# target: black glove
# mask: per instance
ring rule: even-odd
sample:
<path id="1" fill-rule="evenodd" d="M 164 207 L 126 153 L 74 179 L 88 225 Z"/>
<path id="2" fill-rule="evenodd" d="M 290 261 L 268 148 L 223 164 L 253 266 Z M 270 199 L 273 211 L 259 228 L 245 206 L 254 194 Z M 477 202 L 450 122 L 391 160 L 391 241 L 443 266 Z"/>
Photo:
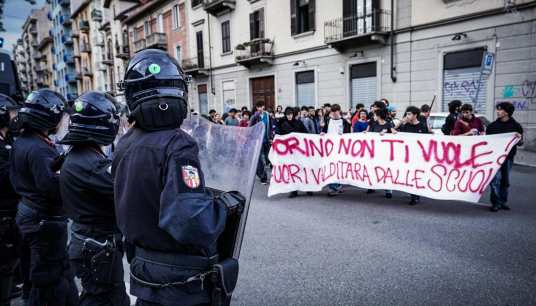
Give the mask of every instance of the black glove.
<path id="1" fill-rule="evenodd" d="M 227 216 L 235 214 L 240 215 L 243 211 L 246 200 L 245 196 L 240 193 L 241 192 L 235 191 L 229 191 L 231 192 L 226 192 L 214 198 L 216 202 L 220 203 L 225 206 L 227 212 Z"/>

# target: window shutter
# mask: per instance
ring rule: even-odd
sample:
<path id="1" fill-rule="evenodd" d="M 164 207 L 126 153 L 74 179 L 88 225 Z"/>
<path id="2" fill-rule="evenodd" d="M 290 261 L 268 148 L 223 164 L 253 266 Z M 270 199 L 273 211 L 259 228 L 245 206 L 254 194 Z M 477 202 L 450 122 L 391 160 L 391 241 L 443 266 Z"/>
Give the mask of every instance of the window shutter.
<path id="1" fill-rule="evenodd" d="M 297 6 L 297 1 L 299 0 L 292 0 L 290 1 L 291 5 L 291 35 L 295 35 L 298 34 L 297 31 L 297 20 L 296 16 Z"/>
<path id="2" fill-rule="evenodd" d="M 253 13 L 249 15 L 250 17 L 250 38 L 251 40 L 255 39 L 255 13 Z"/>
<path id="3" fill-rule="evenodd" d="M 202 31 L 200 31 L 196 33 L 197 43 L 197 56 L 198 68 L 204 68 L 204 63 L 203 44 L 203 38 Z"/>
<path id="4" fill-rule="evenodd" d="M 308 3 L 309 9 L 309 13 L 308 11 L 309 17 L 309 31 L 315 30 L 315 0 L 309 0 L 309 5 Z"/>
<path id="5" fill-rule="evenodd" d="M 262 8 L 258 11 L 259 31 L 259 38 L 264 38 L 265 31 L 264 26 L 264 8 Z"/>
<path id="6" fill-rule="evenodd" d="M 355 0 L 343 0 L 343 17 L 348 17 L 354 15 L 354 7 L 353 2 L 355 2 Z"/>

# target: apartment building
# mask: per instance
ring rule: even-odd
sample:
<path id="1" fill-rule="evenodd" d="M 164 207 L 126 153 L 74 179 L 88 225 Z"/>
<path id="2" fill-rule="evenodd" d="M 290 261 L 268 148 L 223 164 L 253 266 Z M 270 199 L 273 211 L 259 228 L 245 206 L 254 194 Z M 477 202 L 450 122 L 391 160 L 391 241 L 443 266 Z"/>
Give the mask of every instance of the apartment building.
<path id="1" fill-rule="evenodd" d="M 525 149 L 536 150 L 536 104 L 533 100 L 536 56 L 531 50 L 536 44 L 533 40 L 536 0 L 515 1 L 489 0 L 347 0 L 340 1 L 284 0 L 233 1 L 229 0 L 188 0 L 186 4 L 188 35 L 188 53 L 191 58 L 183 67 L 193 78 L 190 93 L 190 105 L 204 114 L 214 107 L 220 113 L 232 107 L 253 106 L 256 99 L 264 99 L 268 107 L 285 106 L 312 106 L 319 107 L 325 103 L 339 103 L 345 111 L 361 102 L 368 108 L 376 99 L 385 98 L 402 111 L 408 106 L 430 104 L 437 91 L 433 112 L 447 111 L 447 103 L 456 99 L 472 104 L 479 88 L 476 110 L 491 120 L 496 118 L 494 107 L 499 101 L 513 102 L 517 109 L 515 117 L 526 129 Z M 484 52 L 495 53 L 495 64 L 490 76 L 479 83 L 480 69 Z M 434 128 L 441 127 L 442 122 L 432 122 Z"/>
<path id="2" fill-rule="evenodd" d="M 21 89 L 23 97 L 26 97 L 29 93 L 29 86 L 27 76 L 27 69 L 28 65 L 27 63 L 28 59 L 26 59 L 26 53 L 24 47 L 24 42 L 22 38 L 18 38 L 17 42 L 12 51 L 14 58 L 19 79 L 21 83 Z"/>
<path id="3" fill-rule="evenodd" d="M 71 37 L 73 45 L 73 56 L 75 63 L 76 70 L 66 77 L 72 82 L 77 84 L 78 91 L 80 94 L 94 90 L 93 73 L 93 67 L 92 53 L 93 49 L 92 42 L 92 29 L 90 26 L 91 8 L 90 4 L 94 1 L 79 1 L 80 3 L 75 4 L 74 0 L 71 6 L 71 18 L 73 22 L 72 30 L 77 32 L 76 37 Z"/>
<path id="4" fill-rule="evenodd" d="M 19 76 L 23 90 L 23 94 L 27 95 L 29 92 L 50 86 L 50 84 L 44 82 L 43 73 L 43 64 L 46 60 L 42 62 L 43 55 L 40 51 L 42 44 L 50 35 L 49 30 L 53 27 L 49 17 L 50 7 L 47 2 L 42 9 L 33 9 L 23 27 L 22 40 L 19 40 L 15 48 L 17 57 L 16 62 L 19 69 Z"/>
<path id="5" fill-rule="evenodd" d="M 42 87 L 57 90 L 57 88 L 55 85 L 55 78 L 53 70 L 54 58 L 54 54 L 50 51 L 54 46 L 53 31 L 51 27 L 48 31 L 49 31 L 49 36 L 44 37 L 40 42 L 38 47 L 36 49 L 41 55 L 41 63 L 40 68 L 43 79 L 43 83 Z"/>

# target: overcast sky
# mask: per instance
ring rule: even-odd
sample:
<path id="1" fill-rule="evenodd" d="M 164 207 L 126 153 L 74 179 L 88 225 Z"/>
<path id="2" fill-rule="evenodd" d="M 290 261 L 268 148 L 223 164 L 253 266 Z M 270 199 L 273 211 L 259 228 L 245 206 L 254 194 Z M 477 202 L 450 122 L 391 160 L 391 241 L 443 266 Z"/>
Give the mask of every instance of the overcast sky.
<path id="1" fill-rule="evenodd" d="M 31 5 L 30 3 L 23 0 L 7 0 L 3 9 L 4 13 L 1 20 L 3 22 L 3 26 L 6 32 L 0 32 L 0 37 L 4 37 L 4 48 L 10 51 L 12 50 L 12 45 L 16 43 L 18 38 L 21 38 L 22 34 L 22 27 L 30 14 L 32 9 L 42 9 L 46 0 L 36 0 L 36 5 Z"/>

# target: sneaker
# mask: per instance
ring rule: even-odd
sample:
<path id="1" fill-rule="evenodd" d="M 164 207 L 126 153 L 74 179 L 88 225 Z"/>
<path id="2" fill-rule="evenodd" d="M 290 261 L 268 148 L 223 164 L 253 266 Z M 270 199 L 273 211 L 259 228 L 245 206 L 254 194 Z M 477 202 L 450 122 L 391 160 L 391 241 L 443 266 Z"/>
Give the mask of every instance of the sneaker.
<path id="1" fill-rule="evenodd" d="M 367 190 L 366 194 L 371 194 L 375 192 L 375 190 L 370 189 L 368 190 Z"/>
<path id="2" fill-rule="evenodd" d="M 261 185 L 267 185 L 268 183 L 266 179 L 262 180 L 261 181 Z"/>
<path id="3" fill-rule="evenodd" d="M 506 210 L 510 210 L 510 207 L 505 204 L 504 204 L 500 206 L 500 209 Z"/>
<path id="4" fill-rule="evenodd" d="M 333 196 L 337 194 L 337 190 L 331 189 L 330 189 L 328 193 L 328 196 Z"/>
<path id="5" fill-rule="evenodd" d="M 490 211 L 495 212 L 497 212 L 500 208 L 499 206 L 495 205 L 493 205 L 490 209 Z"/>
<path id="6" fill-rule="evenodd" d="M 313 192 L 306 192 L 308 196 L 313 196 Z"/>
<path id="7" fill-rule="evenodd" d="M 293 198 L 298 196 L 298 192 L 296 191 L 291 192 L 288 196 L 288 198 Z"/>
<path id="8" fill-rule="evenodd" d="M 420 201 L 413 199 L 411 201 L 410 199 L 409 205 L 414 205 L 418 203 Z"/>
<path id="9" fill-rule="evenodd" d="M 386 193 L 386 198 L 391 199 L 392 197 L 392 193 Z"/>

